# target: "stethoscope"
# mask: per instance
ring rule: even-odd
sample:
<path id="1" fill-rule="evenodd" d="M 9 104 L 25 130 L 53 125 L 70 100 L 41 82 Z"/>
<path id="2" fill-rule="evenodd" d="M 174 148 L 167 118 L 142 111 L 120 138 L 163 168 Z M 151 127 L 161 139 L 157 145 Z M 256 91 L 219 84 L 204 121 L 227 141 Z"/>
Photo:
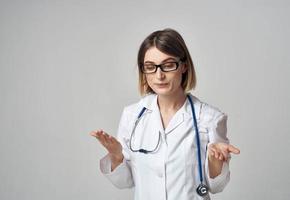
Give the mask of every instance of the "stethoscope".
<path id="1" fill-rule="evenodd" d="M 198 158 L 199 171 L 200 183 L 197 188 L 196 191 L 200 196 L 204 196 L 208 194 L 208 190 L 209 190 L 207 185 L 203 183 L 202 165 L 201 156 L 201 152 L 199 132 L 198 130 L 197 123 L 194 106 L 191 98 L 190 95 L 187 95 L 187 97 L 190 103 L 192 112 L 193 120 L 193 122 L 196 134 L 196 138 Z M 135 130 L 142 116 L 146 109 L 147 108 L 143 107 L 136 120 L 132 131 L 129 143 L 130 149 L 133 152 L 138 152 L 146 154 L 149 153 L 154 153 L 157 149 L 159 145 L 161 136 L 161 133 L 159 132 L 158 142 L 155 148 L 151 150 L 139 149 L 137 150 L 132 148 L 132 146 L 131 142 L 132 138 L 135 133 Z"/>

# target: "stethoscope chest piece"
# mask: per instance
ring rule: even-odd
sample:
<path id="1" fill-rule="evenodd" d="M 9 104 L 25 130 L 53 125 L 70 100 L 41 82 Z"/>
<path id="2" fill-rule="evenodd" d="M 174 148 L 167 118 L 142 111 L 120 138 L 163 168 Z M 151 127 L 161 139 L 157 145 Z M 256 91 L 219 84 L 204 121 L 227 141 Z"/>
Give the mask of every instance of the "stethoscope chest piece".
<path id="1" fill-rule="evenodd" d="M 200 183 L 202 184 L 199 184 L 199 185 L 196 190 L 196 191 L 200 196 L 204 196 L 208 194 L 208 187 L 204 184 Z"/>

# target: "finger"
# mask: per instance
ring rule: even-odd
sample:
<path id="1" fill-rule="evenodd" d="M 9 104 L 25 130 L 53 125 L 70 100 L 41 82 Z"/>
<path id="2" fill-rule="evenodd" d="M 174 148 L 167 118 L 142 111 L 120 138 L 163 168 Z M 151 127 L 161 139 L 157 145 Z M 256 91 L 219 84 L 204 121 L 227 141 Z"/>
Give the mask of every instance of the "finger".
<path id="1" fill-rule="evenodd" d="M 97 131 L 99 132 L 96 132 L 96 138 L 100 138 L 101 134 L 102 134 L 101 131 Z"/>
<path id="2" fill-rule="evenodd" d="M 96 138 L 102 141 L 103 142 L 105 142 L 105 140 L 104 136 L 101 131 L 100 131 L 96 133 Z"/>
<path id="3" fill-rule="evenodd" d="M 221 152 L 223 156 L 223 160 L 226 161 L 228 160 L 228 152 L 226 151 L 221 151 Z"/>
<path id="4" fill-rule="evenodd" d="M 214 157 L 215 153 L 211 148 L 208 148 L 208 154 L 212 157 Z"/>
<path id="5" fill-rule="evenodd" d="M 101 136 L 98 138 L 97 138 L 100 143 L 106 148 L 107 148 L 107 145 L 103 137 Z"/>
<path id="6" fill-rule="evenodd" d="M 103 130 L 102 132 L 102 136 L 104 139 L 105 144 L 108 145 L 109 145 L 110 142 L 108 138 L 108 134 L 106 134 Z"/>
<path id="7" fill-rule="evenodd" d="M 224 157 L 222 153 L 219 153 L 219 160 L 224 160 Z"/>
<path id="8" fill-rule="evenodd" d="M 110 144 L 111 146 L 112 141 L 110 135 L 105 132 L 104 133 L 105 140 L 109 146 Z"/>
<path id="9" fill-rule="evenodd" d="M 108 142 L 107 146 L 107 150 L 110 152 L 115 151 L 121 148 L 122 150 L 121 144 L 112 136 L 108 134 L 105 134 L 105 135 L 107 138 Z"/>
<path id="10" fill-rule="evenodd" d="M 219 154 L 218 150 L 214 147 L 212 145 L 211 150 L 213 151 L 214 155 L 214 156 L 217 160 L 219 158 Z"/>
<path id="11" fill-rule="evenodd" d="M 108 144 L 107 149 L 109 150 L 115 146 L 116 144 L 113 140 L 113 136 L 110 135 L 104 132 L 105 139 L 107 146 Z"/>
<path id="12" fill-rule="evenodd" d="M 92 131 L 90 133 L 91 136 L 96 137 L 96 132 Z"/>
<path id="13" fill-rule="evenodd" d="M 220 149 L 215 150 L 217 151 L 217 155 L 219 156 L 215 157 L 220 160 L 223 160 L 224 158 L 224 157 Z"/>
<path id="14" fill-rule="evenodd" d="M 216 149 L 217 153 L 216 155 L 216 159 L 223 160 L 224 158 L 222 153 L 220 149 Z"/>
<path id="15" fill-rule="evenodd" d="M 95 131 L 91 131 L 90 134 L 92 136 L 97 137 L 97 136 L 100 131 L 98 130 L 93 130 Z"/>
<path id="16" fill-rule="evenodd" d="M 90 134 L 90 135 L 95 137 L 99 137 L 101 133 L 101 130 L 93 130 L 95 131 L 91 131 Z"/>
<path id="17" fill-rule="evenodd" d="M 113 146 L 117 143 L 115 143 L 112 136 L 111 135 L 107 135 L 107 140 L 108 138 L 109 145 Z"/>
<path id="18" fill-rule="evenodd" d="M 232 145 L 229 144 L 228 149 L 228 151 L 235 154 L 239 154 L 240 152 L 240 150 Z"/>
<path id="19" fill-rule="evenodd" d="M 103 146 L 107 148 L 108 142 L 107 142 L 104 134 L 102 132 L 100 135 L 99 133 L 99 138 L 98 138 L 100 142 L 101 142 Z"/>
<path id="20" fill-rule="evenodd" d="M 210 144 L 207 149 L 208 153 L 210 156 L 214 156 L 214 150 L 213 152 L 212 147 L 213 149 L 212 144 Z"/>
<path id="21" fill-rule="evenodd" d="M 115 138 L 116 137 L 111 136 L 110 135 L 112 143 L 115 143 L 113 144 L 118 143 L 120 142 Z"/>

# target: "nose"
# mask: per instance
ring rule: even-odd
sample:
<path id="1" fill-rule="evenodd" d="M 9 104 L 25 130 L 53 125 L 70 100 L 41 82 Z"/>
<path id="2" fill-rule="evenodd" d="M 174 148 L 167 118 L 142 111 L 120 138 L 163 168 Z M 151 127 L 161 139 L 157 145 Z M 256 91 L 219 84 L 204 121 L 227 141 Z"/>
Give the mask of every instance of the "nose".
<path id="1" fill-rule="evenodd" d="M 157 68 L 156 75 L 157 78 L 161 80 L 165 78 L 165 74 L 166 73 L 162 72 L 160 68 Z"/>

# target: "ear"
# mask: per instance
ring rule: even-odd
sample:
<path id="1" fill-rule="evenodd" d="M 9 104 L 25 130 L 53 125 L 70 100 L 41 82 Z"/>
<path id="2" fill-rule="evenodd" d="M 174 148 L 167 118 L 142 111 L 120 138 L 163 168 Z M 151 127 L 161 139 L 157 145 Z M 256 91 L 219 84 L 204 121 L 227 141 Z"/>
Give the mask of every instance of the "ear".
<path id="1" fill-rule="evenodd" d="M 145 85 L 147 83 L 147 79 L 145 74 L 143 74 L 143 78 Z"/>
<path id="2" fill-rule="evenodd" d="M 183 63 L 181 67 L 182 71 L 181 69 L 182 73 L 185 73 L 186 72 L 188 68 L 186 64 L 187 63 Z"/>

